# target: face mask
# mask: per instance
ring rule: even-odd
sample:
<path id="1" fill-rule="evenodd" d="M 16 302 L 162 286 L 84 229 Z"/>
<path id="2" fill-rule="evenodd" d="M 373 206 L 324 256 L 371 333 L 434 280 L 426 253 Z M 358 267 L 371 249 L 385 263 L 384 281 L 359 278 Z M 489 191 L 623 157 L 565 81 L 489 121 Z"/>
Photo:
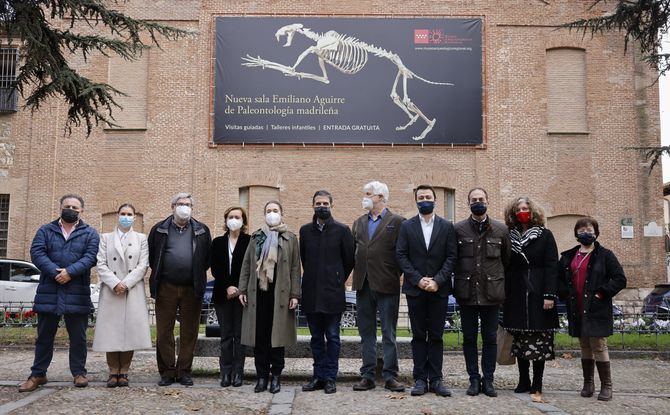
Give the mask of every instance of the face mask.
<path id="1" fill-rule="evenodd" d="M 433 212 L 435 203 L 434 201 L 420 201 L 422 202 L 417 202 L 417 207 L 420 213 L 423 214 L 429 214 Z"/>
<path id="2" fill-rule="evenodd" d="M 190 206 L 186 206 L 180 205 L 175 208 L 175 213 L 177 217 L 183 220 L 187 220 L 191 218 L 192 209 Z"/>
<path id="3" fill-rule="evenodd" d="M 61 210 L 61 217 L 62 221 L 66 223 L 71 224 L 76 223 L 79 218 L 79 212 L 76 211 L 72 209 L 66 208 Z"/>
<path id="4" fill-rule="evenodd" d="M 236 231 L 242 228 L 243 224 L 243 221 L 239 219 L 233 218 L 227 220 L 226 225 L 229 231 Z"/>
<path id="5" fill-rule="evenodd" d="M 134 221 L 134 216 L 119 216 L 119 225 L 123 228 L 129 228 L 133 225 Z"/>
<path id="6" fill-rule="evenodd" d="M 523 224 L 529 223 L 530 221 L 531 216 L 530 211 L 520 211 L 516 213 L 516 217 L 519 222 Z"/>
<path id="7" fill-rule="evenodd" d="M 593 244 L 596 240 L 597 238 L 595 234 L 587 232 L 580 232 L 577 237 L 577 241 L 581 244 L 585 246 L 589 246 Z"/>
<path id="8" fill-rule="evenodd" d="M 476 202 L 470 205 L 470 209 L 473 215 L 477 216 L 481 216 L 485 214 L 487 211 L 487 207 L 485 203 L 483 202 Z"/>
<path id="9" fill-rule="evenodd" d="M 330 218 L 331 216 L 331 212 L 329 207 L 321 206 L 319 206 L 314 208 L 315 215 L 320 219 L 322 220 L 326 220 Z"/>
<path id="10" fill-rule="evenodd" d="M 370 211 L 373 207 L 373 202 L 371 198 L 365 197 L 364 197 L 362 201 L 362 205 L 363 209 Z"/>
<path id="11" fill-rule="evenodd" d="M 281 215 L 278 213 L 274 212 L 270 212 L 266 214 L 266 223 L 270 226 L 276 226 L 280 224 L 281 222 Z"/>

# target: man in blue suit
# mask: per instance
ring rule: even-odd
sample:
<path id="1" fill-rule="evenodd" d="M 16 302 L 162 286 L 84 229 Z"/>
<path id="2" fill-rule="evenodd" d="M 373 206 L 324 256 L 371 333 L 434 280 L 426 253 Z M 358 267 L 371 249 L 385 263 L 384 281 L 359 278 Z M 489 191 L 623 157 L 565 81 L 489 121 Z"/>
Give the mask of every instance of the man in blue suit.
<path id="1" fill-rule="evenodd" d="M 84 387 L 88 385 L 85 366 L 87 354 L 86 331 L 89 314 L 92 308 L 90 297 L 90 270 L 96 263 L 96 256 L 98 251 L 99 237 L 97 231 L 79 219 L 84 207 L 84 201 L 80 196 L 69 194 L 60 198 L 61 218 L 39 227 L 31 247 L 31 259 L 41 272 L 34 303 L 34 310 L 38 315 L 38 322 L 34 361 L 29 378 L 19 386 L 19 392 L 30 392 L 47 382 L 46 373 L 52 359 L 54 338 L 62 315 L 68 333 L 70 346 L 69 363 L 75 386 Z"/>
<path id="2" fill-rule="evenodd" d="M 402 290 L 406 295 L 413 338 L 411 342 L 414 366 L 413 373 L 415 383 L 410 395 L 419 396 L 431 391 L 440 396 L 451 396 L 451 392 L 442 384 L 443 344 L 443 333 L 451 285 L 451 278 L 457 258 L 457 240 L 453 224 L 434 213 L 436 191 L 429 185 L 419 185 L 414 192 L 419 214 L 404 222 L 401 227 L 396 247 L 397 261 L 405 276 Z"/>

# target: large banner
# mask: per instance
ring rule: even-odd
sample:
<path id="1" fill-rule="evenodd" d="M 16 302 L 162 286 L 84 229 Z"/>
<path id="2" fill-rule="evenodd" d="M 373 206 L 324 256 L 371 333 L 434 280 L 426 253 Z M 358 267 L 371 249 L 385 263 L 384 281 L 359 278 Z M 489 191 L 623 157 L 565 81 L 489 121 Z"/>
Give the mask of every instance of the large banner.
<path id="1" fill-rule="evenodd" d="M 482 23 L 480 19 L 445 18 L 345 18 L 296 16 L 292 17 L 216 17 L 216 46 L 213 142 L 217 144 L 238 143 L 463 144 L 481 144 L 483 140 L 482 83 Z"/>

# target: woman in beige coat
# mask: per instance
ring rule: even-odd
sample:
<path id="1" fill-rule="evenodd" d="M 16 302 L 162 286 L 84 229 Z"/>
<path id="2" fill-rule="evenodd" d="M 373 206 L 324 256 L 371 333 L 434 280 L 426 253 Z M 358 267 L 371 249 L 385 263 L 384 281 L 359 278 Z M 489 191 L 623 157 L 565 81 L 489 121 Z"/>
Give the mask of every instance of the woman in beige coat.
<path id="1" fill-rule="evenodd" d="M 148 267 L 148 247 L 146 235 L 135 232 L 132 228 L 135 216 L 135 208 L 129 204 L 124 204 L 118 210 L 119 225 L 114 231 L 101 235 L 97 260 L 97 268 L 101 285 L 93 346 L 93 350 L 107 352 L 107 361 L 110 371 L 107 387 L 128 386 L 128 373 L 134 350 L 152 348 L 150 334 L 144 280 L 145 273 Z"/>
<path id="2" fill-rule="evenodd" d="M 271 374 L 269 392 L 274 393 L 280 392 L 280 377 L 284 364 L 284 347 L 296 344 L 295 310 L 300 296 L 300 261 L 299 244 L 296 235 L 289 231 L 282 218 L 283 209 L 278 201 L 268 201 L 265 206 L 265 224 L 258 230 L 252 234 L 243 263 L 239 281 L 240 301 L 243 307 L 241 344 L 254 348 L 254 358 L 257 375 L 257 381 L 254 391 L 261 392 L 268 389 L 268 378 Z"/>

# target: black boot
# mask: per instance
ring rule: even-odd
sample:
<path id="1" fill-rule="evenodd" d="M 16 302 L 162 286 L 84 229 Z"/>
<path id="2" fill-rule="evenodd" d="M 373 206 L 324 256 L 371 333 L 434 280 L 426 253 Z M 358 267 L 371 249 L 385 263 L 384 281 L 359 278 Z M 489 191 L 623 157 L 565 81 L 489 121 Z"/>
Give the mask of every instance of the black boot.
<path id="1" fill-rule="evenodd" d="M 262 392 L 267 390 L 268 386 L 268 379 L 266 376 L 262 376 L 257 379 L 257 382 L 254 388 L 254 392 L 257 393 Z"/>
<path id="2" fill-rule="evenodd" d="M 270 393 L 275 394 L 279 392 L 280 392 L 281 388 L 280 380 L 280 376 L 278 374 L 277 376 L 273 375 L 271 379 L 269 390 Z"/>
<path id="3" fill-rule="evenodd" d="M 231 385 L 231 374 L 229 373 L 224 373 L 222 376 L 222 378 L 220 384 L 221 387 L 227 387 Z"/>
<path id="4" fill-rule="evenodd" d="M 530 362 L 525 359 L 517 358 L 517 362 L 519 373 L 519 382 L 517 386 L 514 391 L 516 393 L 526 393 L 530 391 L 531 385 L 529 370 L 530 366 Z"/>
<path id="5" fill-rule="evenodd" d="M 530 394 L 541 393 L 542 391 L 542 386 L 543 374 L 545 365 L 545 361 L 533 361 L 533 377 L 532 384 L 530 390 Z"/>
<path id="6" fill-rule="evenodd" d="M 612 400 L 612 390 L 611 369 L 610 362 L 608 361 L 606 362 L 595 362 L 598 372 L 601 383 L 601 390 L 597 398 L 598 400 L 603 401 L 608 401 Z"/>
<path id="7" fill-rule="evenodd" d="M 583 387 L 580 393 L 580 396 L 585 397 L 592 397 L 594 393 L 595 389 L 594 380 L 594 373 L 595 361 L 592 359 L 581 359 L 581 362 L 583 373 L 584 382 Z"/>
<path id="8" fill-rule="evenodd" d="M 234 387 L 238 387 L 242 386 L 243 382 L 242 372 L 236 372 L 234 375 L 232 382 L 232 386 Z"/>

